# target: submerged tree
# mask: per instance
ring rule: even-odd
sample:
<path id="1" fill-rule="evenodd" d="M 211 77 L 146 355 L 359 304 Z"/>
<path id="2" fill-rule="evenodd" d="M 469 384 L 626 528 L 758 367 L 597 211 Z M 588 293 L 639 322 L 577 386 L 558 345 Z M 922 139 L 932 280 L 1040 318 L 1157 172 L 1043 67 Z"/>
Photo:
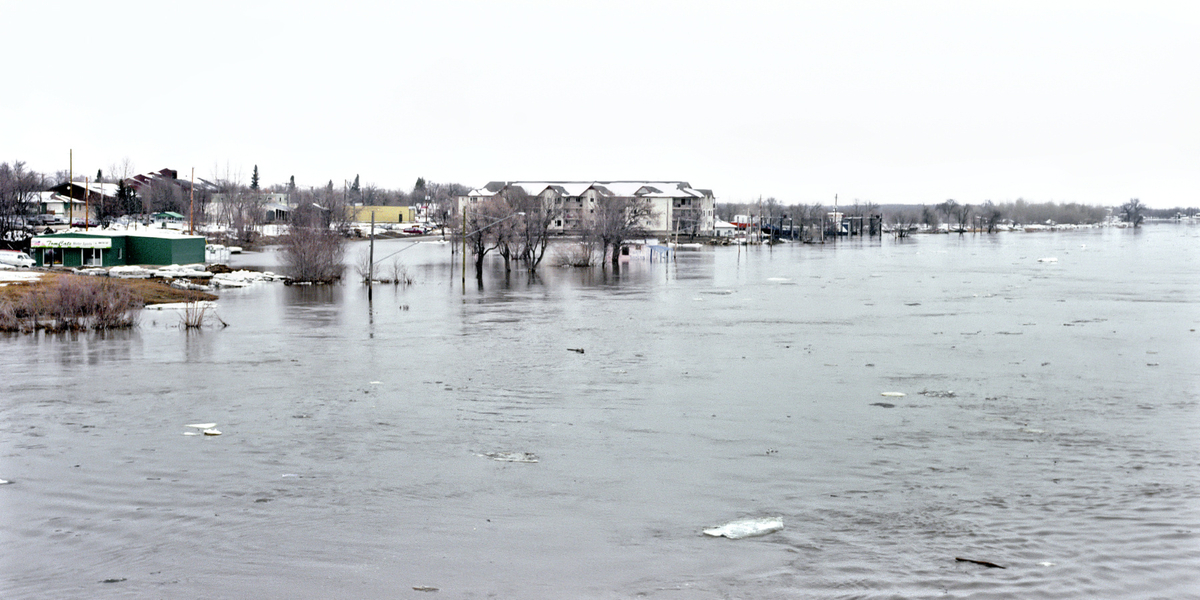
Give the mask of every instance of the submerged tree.
<path id="1" fill-rule="evenodd" d="M 509 199 L 510 204 L 523 214 L 518 217 L 518 229 L 520 240 L 520 258 L 525 262 L 527 269 L 531 272 L 535 271 L 544 258 L 549 242 L 551 225 L 561 215 L 561 208 L 548 203 L 540 196 L 529 196 L 522 191 L 519 196 Z"/>
<path id="2" fill-rule="evenodd" d="M 282 259 L 292 280 L 297 282 L 330 283 L 340 280 L 345 268 L 344 261 L 346 246 L 345 238 L 330 225 L 330 212 L 310 201 L 299 204 L 292 213 L 290 226 L 281 241 Z"/>
<path id="3" fill-rule="evenodd" d="M 600 199 L 596 205 L 595 212 L 585 224 L 584 237 L 595 241 L 603 255 L 609 256 L 612 265 L 618 265 L 622 245 L 627 241 L 648 236 L 646 221 L 655 215 L 648 200 L 634 197 L 609 197 Z"/>
<path id="4" fill-rule="evenodd" d="M 484 259 L 488 253 L 498 248 L 499 242 L 492 230 L 505 218 L 507 206 L 502 198 L 490 198 L 481 201 L 470 207 L 464 207 L 465 214 L 463 216 L 465 230 L 459 233 L 465 237 L 465 244 L 473 257 L 477 280 L 481 279 Z"/>
<path id="5" fill-rule="evenodd" d="M 1131 223 L 1135 228 L 1140 226 L 1144 219 L 1143 214 L 1145 207 L 1138 198 L 1134 198 L 1129 201 L 1120 207 L 1121 217 L 1124 222 Z"/>
<path id="6" fill-rule="evenodd" d="M 1003 210 L 989 199 L 980 209 L 980 214 L 984 225 L 988 233 L 996 233 L 1000 221 L 1003 217 Z"/>

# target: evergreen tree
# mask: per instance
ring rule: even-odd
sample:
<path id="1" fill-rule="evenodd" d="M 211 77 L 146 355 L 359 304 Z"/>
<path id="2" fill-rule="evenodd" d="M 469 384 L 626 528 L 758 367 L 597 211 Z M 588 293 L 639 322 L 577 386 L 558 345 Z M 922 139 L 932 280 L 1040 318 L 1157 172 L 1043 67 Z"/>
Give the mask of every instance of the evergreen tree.
<path id="1" fill-rule="evenodd" d="M 259 190 L 259 174 L 257 166 L 258 165 L 254 165 L 251 181 L 250 189 L 255 191 Z"/>
<path id="2" fill-rule="evenodd" d="M 326 190 L 328 194 L 332 194 L 334 188 L 333 187 L 333 183 L 330 179 L 327 185 Z"/>
<path id="3" fill-rule="evenodd" d="M 103 182 L 102 171 L 103 170 L 98 169 L 95 180 L 96 183 L 101 183 Z"/>
<path id="4" fill-rule="evenodd" d="M 123 179 L 118 179 L 117 184 L 117 208 L 116 212 L 119 214 L 134 214 L 140 212 L 141 208 L 134 189 L 126 186 Z"/>
<path id="5" fill-rule="evenodd" d="M 359 175 L 357 174 L 350 188 L 350 190 L 356 193 L 360 191 L 360 182 Z"/>
<path id="6" fill-rule="evenodd" d="M 416 195 L 420 192 L 424 191 L 426 187 L 426 181 L 423 177 L 419 177 L 416 182 L 413 189 L 413 194 Z"/>
<path id="7" fill-rule="evenodd" d="M 291 175 L 289 181 L 288 188 L 289 192 L 294 192 L 296 188 L 295 183 L 294 175 Z"/>

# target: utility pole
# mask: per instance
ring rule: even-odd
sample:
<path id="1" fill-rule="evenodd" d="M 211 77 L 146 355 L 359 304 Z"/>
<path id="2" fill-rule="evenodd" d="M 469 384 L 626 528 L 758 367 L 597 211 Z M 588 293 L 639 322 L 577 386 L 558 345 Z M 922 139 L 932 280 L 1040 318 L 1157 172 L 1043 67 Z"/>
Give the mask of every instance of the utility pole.
<path id="1" fill-rule="evenodd" d="M 191 168 L 191 182 L 189 190 L 189 235 L 194 235 L 194 179 L 195 181 L 194 172 L 194 167 Z"/>
<path id="2" fill-rule="evenodd" d="M 73 202 L 74 198 L 73 189 L 73 149 L 69 149 L 69 173 L 68 188 L 67 188 L 69 197 L 68 208 L 68 224 L 73 220 Z"/>
<path id="3" fill-rule="evenodd" d="M 375 235 L 375 211 L 371 211 L 371 218 L 370 240 L 369 253 L 369 264 L 367 277 L 368 293 L 368 299 L 372 299 L 373 287 L 374 247 Z"/>
<path id="4" fill-rule="evenodd" d="M 465 294 L 465 284 L 466 262 L 466 207 L 462 206 L 462 229 L 461 233 L 462 241 L 462 293 Z"/>

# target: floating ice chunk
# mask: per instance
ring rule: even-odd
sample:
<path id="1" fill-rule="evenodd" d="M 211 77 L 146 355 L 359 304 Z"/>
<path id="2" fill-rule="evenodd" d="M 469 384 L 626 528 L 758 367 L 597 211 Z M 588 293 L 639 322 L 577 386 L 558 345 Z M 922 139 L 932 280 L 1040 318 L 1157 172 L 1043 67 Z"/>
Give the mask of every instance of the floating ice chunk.
<path id="1" fill-rule="evenodd" d="M 778 517 L 768 517 L 766 518 L 750 519 L 735 521 L 713 528 L 703 530 L 704 534 L 716 537 L 725 537 L 731 539 L 738 539 L 761 536 L 782 530 L 784 527 L 782 519 Z"/>
<path id="2" fill-rule="evenodd" d="M 488 458 L 499 461 L 506 462 L 538 463 L 539 459 L 535 454 L 527 452 L 486 452 L 488 453 L 477 454 L 477 456 Z"/>
<path id="3" fill-rule="evenodd" d="M 185 427 L 194 428 L 203 430 L 204 429 L 209 429 L 214 427 L 218 424 L 214 423 L 201 423 L 199 424 L 191 424 L 185 425 Z"/>
<path id="4" fill-rule="evenodd" d="M 1039 566 L 1046 567 L 1054 566 L 1057 564 L 1056 563 L 1045 561 L 1037 563 Z"/>
<path id="5" fill-rule="evenodd" d="M 889 397 L 904 397 L 907 395 L 903 392 L 889 391 L 887 392 L 881 392 L 880 396 Z"/>

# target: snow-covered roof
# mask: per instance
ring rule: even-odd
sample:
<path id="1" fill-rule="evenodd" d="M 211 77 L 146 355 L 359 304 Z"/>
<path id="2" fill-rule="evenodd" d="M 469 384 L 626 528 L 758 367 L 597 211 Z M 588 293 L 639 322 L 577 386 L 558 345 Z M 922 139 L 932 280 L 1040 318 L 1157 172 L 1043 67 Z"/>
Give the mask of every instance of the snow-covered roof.
<path id="1" fill-rule="evenodd" d="M 75 187 L 81 189 L 85 189 L 90 193 L 94 193 L 109 197 L 116 197 L 118 186 L 114 183 L 103 183 L 89 182 L 85 185 L 83 181 L 74 181 L 69 183 Z M 66 183 L 55 186 L 51 189 L 57 189 L 61 188 L 66 192 Z"/>
<path id="2" fill-rule="evenodd" d="M 68 203 L 73 200 L 69 197 L 55 192 L 47 191 L 33 193 L 28 200 L 39 203 Z M 72 201 L 77 205 L 82 205 L 86 204 L 86 200 L 82 198 L 77 198 Z"/>
<path id="3" fill-rule="evenodd" d="M 660 198 L 700 198 L 712 195 L 710 190 L 693 189 L 687 182 L 681 181 L 520 181 L 498 182 L 494 181 L 481 188 L 474 189 L 467 195 L 471 197 L 489 197 L 497 195 L 507 187 L 519 187 L 530 195 L 539 195 L 549 187 L 561 196 L 573 197 L 582 195 L 589 189 L 594 189 L 603 196 Z"/>
<path id="4" fill-rule="evenodd" d="M 196 235 L 188 235 L 176 230 L 160 228 L 147 228 L 136 229 L 102 229 L 94 228 L 90 231 L 86 232 L 73 231 L 39 236 L 48 238 L 59 237 L 142 237 L 164 239 L 204 239 L 204 236 Z"/>

